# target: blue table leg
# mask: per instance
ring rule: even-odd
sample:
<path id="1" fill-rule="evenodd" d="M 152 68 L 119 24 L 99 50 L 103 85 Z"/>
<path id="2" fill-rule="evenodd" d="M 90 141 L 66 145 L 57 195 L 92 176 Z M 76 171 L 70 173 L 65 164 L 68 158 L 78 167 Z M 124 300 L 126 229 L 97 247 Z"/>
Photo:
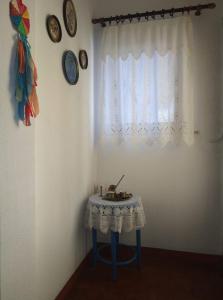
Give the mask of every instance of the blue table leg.
<path id="1" fill-rule="evenodd" d="M 136 244 L 137 260 L 137 264 L 139 268 L 141 265 L 141 230 L 139 229 L 140 230 L 136 230 Z"/>
<path id="2" fill-rule="evenodd" d="M 116 232 L 116 251 L 118 252 L 119 238 L 119 232 Z"/>
<path id="3" fill-rule="evenodd" d="M 112 231 L 111 232 L 111 244 L 112 260 L 112 279 L 115 280 L 117 279 L 117 233 Z"/>
<path id="4" fill-rule="evenodd" d="M 93 228 L 92 229 L 92 237 L 93 249 L 92 264 L 94 268 L 96 266 L 97 258 L 97 230 Z"/>

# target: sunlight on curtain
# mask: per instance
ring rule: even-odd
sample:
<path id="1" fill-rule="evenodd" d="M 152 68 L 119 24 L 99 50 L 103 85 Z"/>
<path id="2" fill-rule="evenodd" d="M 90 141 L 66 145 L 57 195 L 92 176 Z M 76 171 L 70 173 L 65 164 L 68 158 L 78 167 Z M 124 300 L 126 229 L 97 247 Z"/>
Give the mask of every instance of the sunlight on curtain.
<path id="1" fill-rule="evenodd" d="M 126 24 L 115 26 L 110 26 L 103 29 L 99 55 L 99 72 L 98 117 L 99 140 L 107 142 L 122 141 L 157 143 L 164 145 L 170 142 L 179 142 L 183 141 L 189 145 L 193 143 L 194 136 L 193 115 L 193 91 L 192 52 L 193 41 L 192 24 L 190 16 L 142 23 Z"/>

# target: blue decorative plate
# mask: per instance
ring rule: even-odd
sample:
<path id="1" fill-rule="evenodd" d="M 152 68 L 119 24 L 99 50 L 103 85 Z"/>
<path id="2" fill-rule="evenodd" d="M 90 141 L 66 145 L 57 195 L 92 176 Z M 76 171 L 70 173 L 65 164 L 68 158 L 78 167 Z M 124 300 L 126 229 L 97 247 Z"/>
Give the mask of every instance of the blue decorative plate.
<path id="1" fill-rule="evenodd" d="M 63 55 L 63 67 L 64 75 L 69 84 L 74 85 L 78 82 L 79 76 L 79 72 L 78 61 L 75 55 L 72 51 L 65 51 Z"/>

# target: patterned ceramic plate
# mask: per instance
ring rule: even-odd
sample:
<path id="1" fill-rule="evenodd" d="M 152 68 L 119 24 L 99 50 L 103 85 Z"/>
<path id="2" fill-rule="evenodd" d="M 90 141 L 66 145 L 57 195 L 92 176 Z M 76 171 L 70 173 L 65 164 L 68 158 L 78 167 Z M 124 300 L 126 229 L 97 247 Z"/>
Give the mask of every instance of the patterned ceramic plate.
<path id="1" fill-rule="evenodd" d="M 46 24 L 48 33 L 51 40 L 56 43 L 60 42 L 62 37 L 62 32 L 59 20 L 58 19 L 55 15 L 49 15 L 47 18 Z"/>
<path id="2" fill-rule="evenodd" d="M 75 8 L 73 3 L 72 0 L 64 0 L 63 9 L 63 16 L 66 29 L 68 33 L 71 37 L 74 37 L 77 31 L 77 20 Z"/>

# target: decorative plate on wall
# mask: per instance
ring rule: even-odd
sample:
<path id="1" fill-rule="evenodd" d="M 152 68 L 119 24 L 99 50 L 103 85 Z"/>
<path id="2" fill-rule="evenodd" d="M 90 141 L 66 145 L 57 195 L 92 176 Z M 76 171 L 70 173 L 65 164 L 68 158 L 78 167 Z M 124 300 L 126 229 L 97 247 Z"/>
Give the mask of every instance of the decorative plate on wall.
<path id="1" fill-rule="evenodd" d="M 80 50 L 79 53 L 79 62 L 82 69 L 87 69 L 88 65 L 88 56 L 86 51 L 84 50 Z"/>
<path id="2" fill-rule="evenodd" d="M 48 33 L 51 40 L 56 43 L 60 42 L 62 37 L 62 32 L 59 20 L 58 19 L 55 15 L 50 15 L 47 17 L 46 24 Z"/>
<path id="3" fill-rule="evenodd" d="M 77 29 L 77 20 L 75 8 L 73 3 L 72 0 L 64 0 L 63 9 L 63 16 L 66 29 L 68 33 L 71 37 L 74 37 L 76 33 Z"/>
<path id="4" fill-rule="evenodd" d="M 78 82 L 79 76 L 79 70 L 78 63 L 77 59 L 75 55 L 72 51 L 65 51 L 63 55 L 63 59 L 62 59 L 64 75 L 69 84 L 74 85 Z"/>

